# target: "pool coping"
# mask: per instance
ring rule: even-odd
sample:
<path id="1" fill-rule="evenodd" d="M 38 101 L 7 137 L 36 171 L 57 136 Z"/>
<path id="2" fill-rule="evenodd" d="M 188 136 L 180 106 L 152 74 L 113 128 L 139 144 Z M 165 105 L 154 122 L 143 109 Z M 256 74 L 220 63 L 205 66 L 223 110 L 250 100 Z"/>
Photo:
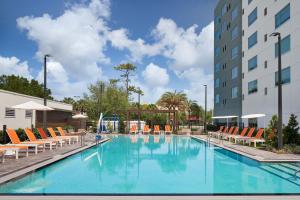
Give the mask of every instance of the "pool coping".
<path id="1" fill-rule="evenodd" d="M 31 173 L 43 167 L 47 166 L 64 159 L 69 157 L 80 152 L 95 146 L 96 145 L 95 141 L 94 143 L 75 149 L 65 153 L 56 155 L 51 158 L 35 163 L 34 164 L 19 170 L 20 169 L 10 172 L 9 172 L 0 178 L 0 185 L 13 180 L 21 178 L 21 177 Z M 98 142 L 100 143 L 104 143 L 112 139 L 110 138 L 106 138 Z"/>
<path id="2" fill-rule="evenodd" d="M 238 154 L 249 158 L 255 160 L 259 162 L 276 163 L 296 163 L 300 162 L 300 160 L 298 159 L 266 159 L 260 156 L 254 155 L 256 154 L 251 154 L 246 152 L 231 148 L 227 146 L 214 142 L 210 140 L 205 139 L 198 136 L 189 136 L 192 138 L 196 140 L 200 140 L 206 142 L 207 142 L 213 145 L 224 149 Z"/>

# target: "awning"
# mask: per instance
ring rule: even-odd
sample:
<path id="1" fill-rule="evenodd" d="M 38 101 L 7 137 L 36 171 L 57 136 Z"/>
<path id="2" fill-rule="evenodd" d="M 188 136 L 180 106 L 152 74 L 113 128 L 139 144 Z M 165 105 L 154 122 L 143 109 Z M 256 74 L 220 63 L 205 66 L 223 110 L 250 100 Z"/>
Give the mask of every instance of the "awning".
<path id="1" fill-rule="evenodd" d="M 246 119 L 257 118 L 265 117 L 267 115 L 263 114 L 248 114 L 250 115 L 245 115 L 240 118 Z"/>
<path id="2" fill-rule="evenodd" d="M 10 108 L 19 109 L 28 110 L 32 110 L 47 111 L 54 110 L 53 108 L 46 106 L 43 105 L 35 102 L 34 101 L 31 101 L 24 103 L 13 106 Z"/>
<path id="3" fill-rule="evenodd" d="M 215 116 L 211 118 L 214 119 L 227 119 L 234 118 L 238 118 L 238 116 Z"/>

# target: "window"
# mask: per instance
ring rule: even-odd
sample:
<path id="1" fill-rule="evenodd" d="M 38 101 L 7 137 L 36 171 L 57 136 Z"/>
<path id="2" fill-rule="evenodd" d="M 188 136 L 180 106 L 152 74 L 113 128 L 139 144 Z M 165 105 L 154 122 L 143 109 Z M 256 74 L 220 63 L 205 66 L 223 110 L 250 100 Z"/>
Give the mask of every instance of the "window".
<path id="1" fill-rule="evenodd" d="M 217 30 L 216 32 L 215 30 L 215 34 L 214 37 L 215 35 L 215 40 L 220 40 L 221 38 L 221 34 L 219 30 Z"/>
<path id="2" fill-rule="evenodd" d="M 231 32 L 231 38 L 233 41 L 236 37 L 237 39 L 238 33 L 238 26 L 235 26 Z"/>
<path id="3" fill-rule="evenodd" d="M 32 110 L 25 110 L 25 118 L 31 118 L 32 116 Z"/>
<path id="4" fill-rule="evenodd" d="M 218 78 L 216 79 L 215 80 L 215 88 L 219 88 L 220 84 L 220 79 Z"/>
<path id="5" fill-rule="evenodd" d="M 238 96 L 238 87 L 233 87 L 231 92 L 232 94 L 231 93 L 232 99 L 239 97 Z"/>
<path id="6" fill-rule="evenodd" d="M 235 47 L 231 50 L 231 54 L 232 58 L 231 56 L 232 60 L 236 58 L 238 55 L 238 53 L 239 49 L 237 45 L 236 47 Z"/>
<path id="7" fill-rule="evenodd" d="M 264 63 L 264 68 L 266 69 L 268 65 L 268 62 L 266 60 Z"/>
<path id="8" fill-rule="evenodd" d="M 215 97 L 215 103 L 218 104 L 220 103 L 220 95 L 218 93 Z"/>
<path id="9" fill-rule="evenodd" d="M 220 70 L 220 63 L 216 63 L 218 64 L 215 64 L 215 72 L 219 72 Z"/>
<path id="10" fill-rule="evenodd" d="M 253 0 L 248 0 L 248 6 L 252 1 Z"/>
<path id="11" fill-rule="evenodd" d="M 264 94 L 267 95 L 268 93 L 268 89 L 266 87 L 264 90 Z"/>
<path id="12" fill-rule="evenodd" d="M 257 80 L 255 80 L 248 83 L 248 94 L 256 93 L 258 91 L 257 86 Z"/>
<path id="13" fill-rule="evenodd" d="M 5 117 L 8 118 L 15 118 L 15 109 L 7 108 L 5 108 Z"/>
<path id="14" fill-rule="evenodd" d="M 218 46 L 216 49 L 215 47 L 215 52 L 214 53 L 216 57 L 219 57 L 220 55 L 220 48 Z"/>
<path id="15" fill-rule="evenodd" d="M 266 33 L 264 36 L 264 41 L 267 42 L 268 35 Z"/>
<path id="16" fill-rule="evenodd" d="M 238 67 L 233 67 L 231 71 L 231 75 L 232 79 L 234 79 L 238 77 Z"/>
<path id="17" fill-rule="evenodd" d="M 267 14 L 267 8 L 265 8 L 264 11 L 264 16 L 268 15 Z"/>
<path id="18" fill-rule="evenodd" d="M 231 18 L 232 22 L 238 15 L 238 10 L 239 12 L 238 7 L 239 6 L 235 7 L 235 8 L 231 13 Z"/>
<path id="19" fill-rule="evenodd" d="M 275 15 L 275 28 L 277 28 L 281 26 L 283 24 L 290 19 L 290 4 L 289 4 L 286 6 Z"/>
<path id="20" fill-rule="evenodd" d="M 215 16 L 214 21 L 215 25 L 216 24 L 220 22 L 220 17 L 219 16 Z"/>
<path id="21" fill-rule="evenodd" d="M 282 69 L 281 76 L 282 82 L 281 80 L 282 84 L 284 84 L 290 83 L 291 80 L 290 75 L 290 67 L 289 67 Z M 279 71 L 275 72 L 275 84 L 277 87 L 278 83 L 278 72 Z"/>
<path id="22" fill-rule="evenodd" d="M 248 19 L 248 26 L 250 26 L 256 21 L 257 17 L 257 7 L 249 14 Z"/>
<path id="23" fill-rule="evenodd" d="M 248 60 L 248 71 L 250 71 L 256 68 L 257 66 L 257 56 L 254 56 L 254 57 Z"/>
<path id="24" fill-rule="evenodd" d="M 254 46 L 257 42 L 257 32 L 253 33 L 248 39 L 248 49 L 249 49 Z"/>
<path id="25" fill-rule="evenodd" d="M 290 35 L 287 36 L 281 40 L 281 53 L 282 55 L 290 51 Z M 277 59 L 278 53 L 278 41 L 275 45 L 275 56 Z"/>
<path id="26" fill-rule="evenodd" d="M 227 5 L 225 4 L 224 4 L 221 11 L 222 16 L 226 13 L 227 9 Z"/>

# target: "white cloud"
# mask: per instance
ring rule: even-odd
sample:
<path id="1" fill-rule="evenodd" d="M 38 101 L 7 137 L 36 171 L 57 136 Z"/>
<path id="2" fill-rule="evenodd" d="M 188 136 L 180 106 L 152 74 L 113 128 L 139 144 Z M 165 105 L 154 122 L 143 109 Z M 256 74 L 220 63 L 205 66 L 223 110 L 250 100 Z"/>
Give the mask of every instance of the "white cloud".
<path id="1" fill-rule="evenodd" d="M 15 75 L 25 77 L 29 79 L 32 79 L 32 77 L 29 70 L 29 67 L 26 61 L 22 62 L 17 58 L 15 57 L 6 57 L 0 56 L 0 75 Z"/>
<path id="2" fill-rule="evenodd" d="M 163 68 L 160 67 L 152 63 L 148 64 L 145 69 L 142 73 L 142 77 L 143 76 L 148 86 L 149 86 L 152 88 L 157 87 L 161 87 L 167 85 L 169 81 L 169 76 L 167 72 L 167 69 Z"/>
<path id="3" fill-rule="evenodd" d="M 104 54 L 105 48 L 107 41 L 106 33 L 108 30 L 105 20 L 109 17 L 110 13 L 108 0 L 93 0 L 87 5 L 77 4 L 66 10 L 61 16 L 54 18 L 47 14 L 40 17 L 25 16 L 17 19 L 18 27 L 23 30 L 26 30 L 28 38 L 36 42 L 38 46 L 37 56 L 40 60 L 44 54 L 50 54 L 57 61 L 63 65 L 71 80 L 81 81 L 84 80 L 95 80 L 101 76 L 101 70 L 97 63 L 108 63 L 109 59 Z"/>

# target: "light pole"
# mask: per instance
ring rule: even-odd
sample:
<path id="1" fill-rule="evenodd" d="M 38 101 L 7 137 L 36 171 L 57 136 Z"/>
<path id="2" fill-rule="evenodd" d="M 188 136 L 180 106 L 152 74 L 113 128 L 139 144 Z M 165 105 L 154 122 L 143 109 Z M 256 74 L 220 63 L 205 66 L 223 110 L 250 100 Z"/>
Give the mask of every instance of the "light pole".
<path id="1" fill-rule="evenodd" d="M 48 54 L 44 55 L 44 106 L 47 106 L 47 57 L 51 57 L 49 56 L 51 55 Z M 46 129 L 47 127 L 47 111 L 43 111 L 43 128 Z"/>
<path id="2" fill-rule="evenodd" d="M 207 131 L 206 128 L 207 130 L 206 124 L 206 120 L 207 116 L 206 118 L 207 114 L 207 85 L 204 85 L 205 89 L 205 106 L 204 121 L 204 130 L 205 134 Z"/>
<path id="3" fill-rule="evenodd" d="M 278 41 L 277 49 L 278 55 L 278 92 L 278 129 L 277 127 L 278 131 L 278 149 L 282 149 L 283 145 L 282 134 L 282 72 L 281 67 L 282 69 L 281 62 L 281 35 L 279 32 L 275 32 L 271 34 L 270 37 L 276 37 L 277 35 Z"/>
<path id="4" fill-rule="evenodd" d="M 143 95 L 143 91 L 139 88 L 137 88 L 136 92 L 138 95 L 138 130 L 140 131 L 141 128 L 140 119 L 141 116 L 139 115 L 141 114 L 140 111 L 140 96 Z"/>

